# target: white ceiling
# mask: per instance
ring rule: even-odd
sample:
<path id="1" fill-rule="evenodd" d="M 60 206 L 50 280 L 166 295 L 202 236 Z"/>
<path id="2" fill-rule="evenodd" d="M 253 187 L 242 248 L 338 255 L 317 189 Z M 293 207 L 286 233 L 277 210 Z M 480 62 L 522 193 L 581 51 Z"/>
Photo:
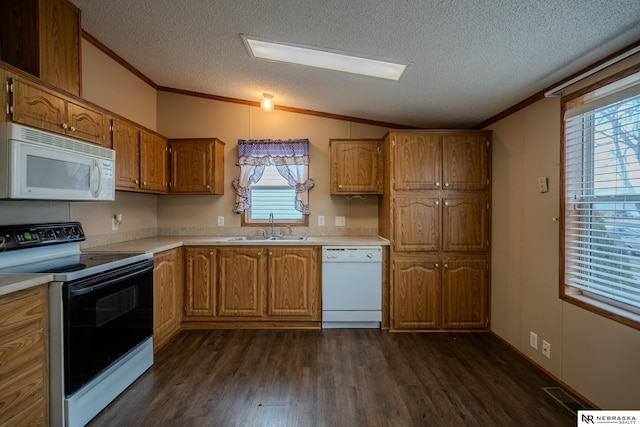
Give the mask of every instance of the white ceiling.
<path id="1" fill-rule="evenodd" d="M 272 93 L 277 105 L 423 128 L 472 127 L 616 51 L 640 39 L 640 0 L 219 0 L 72 0 L 82 11 L 82 25 L 84 29 L 159 86 L 259 102 L 262 92 Z M 286 42 L 322 47 L 378 58 L 412 63 L 410 68 L 399 82 L 261 60 L 250 57 L 239 34 Z"/>

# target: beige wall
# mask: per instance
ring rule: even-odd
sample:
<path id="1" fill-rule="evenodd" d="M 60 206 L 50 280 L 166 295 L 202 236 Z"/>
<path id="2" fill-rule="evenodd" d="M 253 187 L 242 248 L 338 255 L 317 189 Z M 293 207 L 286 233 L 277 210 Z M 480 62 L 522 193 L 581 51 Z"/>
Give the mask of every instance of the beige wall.
<path id="1" fill-rule="evenodd" d="M 281 139 L 308 138 L 310 142 L 310 176 L 316 184 L 310 192 L 310 229 L 305 231 L 313 234 L 326 232 L 355 234 L 377 230 L 377 196 L 369 197 L 365 200 L 348 200 L 343 196 L 329 196 L 329 138 L 380 138 L 387 132 L 385 128 L 307 115 L 278 111 L 266 113 L 255 107 L 165 92 L 158 92 L 158 131 L 170 138 L 216 137 L 225 142 L 225 193 L 221 196 L 163 196 L 158 198 L 158 226 L 162 228 L 172 228 L 174 233 L 201 234 L 208 231 L 217 234 L 226 234 L 227 230 L 217 228 L 217 216 L 224 216 L 226 229 L 240 227 L 240 215 L 232 213 L 235 197 L 231 183 L 239 174 L 237 147 L 237 139 Z M 346 216 L 346 227 L 338 229 L 333 227 L 336 215 Z M 325 217 L 325 228 L 316 227 L 319 214 Z M 258 232 L 252 228 L 251 233 Z"/>
<path id="2" fill-rule="evenodd" d="M 549 98 L 538 102 L 490 126 L 494 133 L 493 158 L 492 301 L 492 331 L 575 390 L 602 408 L 613 409 L 640 409 L 640 370 L 637 365 L 640 352 L 640 332 L 559 300 L 559 228 L 552 218 L 558 217 L 560 210 L 559 193 L 560 189 L 559 172 L 561 133 L 561 98 Z M 598 80 L 611 72 L 640 61 L 637 57 L 580 84 Z M 537 177 L 549 177 L 549 192 L 542 194 L 537 191 Z M 551 343 L 551 359 L 544 358 L 541 353 L 542 339 Z M 530 330 L 538 334 L 538 351 L 529 346 Z"/>
<path id="3" fill-rule="evenodd" d="M 82 94 L 83 98 L 152 130 L 156 130 L 157 126 L 156 117 L 157 102 L 155 89 L 134 75 L 83 38 L 82 43 Z"/>

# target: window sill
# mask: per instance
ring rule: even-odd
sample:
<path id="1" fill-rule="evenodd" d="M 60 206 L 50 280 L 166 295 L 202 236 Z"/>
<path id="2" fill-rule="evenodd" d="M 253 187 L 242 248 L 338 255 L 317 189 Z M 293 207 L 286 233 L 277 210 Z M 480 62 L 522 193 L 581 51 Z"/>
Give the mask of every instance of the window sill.
<path id="1" fill-rule="evenodd" d="M 593 298 L 580 293 L 566 293 L 560 297 L 561 299 L 569 303 L 573 304 L 593 313 L 612 320 L 638 330 L 640 330 L 640 314 L 635 313 Z"/>

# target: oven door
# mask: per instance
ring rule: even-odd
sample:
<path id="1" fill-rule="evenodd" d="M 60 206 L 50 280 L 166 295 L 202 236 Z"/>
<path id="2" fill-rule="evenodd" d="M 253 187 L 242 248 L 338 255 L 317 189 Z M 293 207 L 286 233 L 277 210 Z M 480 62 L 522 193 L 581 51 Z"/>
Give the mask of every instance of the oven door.
<path id="1" fill-rule="evenodd" d="M 107 271 L 99 275 L 65 283 L 63 287 L 64 329 L 64 367 L 65 395 L 69 396 L 144 340 L 152 335 L 153 329 L 153 260 L 148 260 L 131 265 Z"/>

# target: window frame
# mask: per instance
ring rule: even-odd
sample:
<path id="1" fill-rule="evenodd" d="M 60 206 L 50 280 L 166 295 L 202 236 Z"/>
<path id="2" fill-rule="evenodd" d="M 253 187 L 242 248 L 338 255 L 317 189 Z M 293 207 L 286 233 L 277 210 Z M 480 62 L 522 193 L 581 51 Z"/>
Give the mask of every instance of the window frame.
<path id="1" fill-rule="evenodd" d="M 640 312 L 634 308 L 630 309 L 625 308 L 623 303 L 618 303 L 603 297 L 598 297 L 584 293 L 580 290 L 569 285 L 565 284 L 565 265 L 566 261 L 565 246 L 565 230 L 566 208 L 565 204 L 567 180 L 565 166 L 567 148 L 565 114 L 570 108 L 601 89 L 611 85 L 615 89 L 616 82 L 640 72 L 640 64 L 637 64 L 563 97 L 561 101 L 561 157 L 560 180 L 561 184 L 560 193 L 560 210 L 561 216 L 559 237 L 559 252 L 560 256 L 559 277 L 559 297 L 564 301 L 582 308 L 593 313 L 636 329 L 640 330 Z"/>
<path id="2" fill-rule="evenodd" d="M 251 190 L 251 184 L 248 188 L 250 204 L 252 206 L 245 210 L 241 216 L 241 227 L 271 227 L 271 223 L 267 221 L 257 220 L 252 220 L 251 217 L 252 208 L 254 204 L 252 199 Z M 297 227 L 308 226 L 309 222 L 309 215 L 305 215 L 300 212 L 301 218 L 297 220 L 290 220 L 274 217 L 274 225 L 279 227 L 288 226 Z M 289 186 L 284 178 L 282 178 L 284 184 L 280 186 L 263 186 L 263 188 L 285 188 L 289 189 L 293 188 Z M 265 166 L 265 173 L 267 168 L 277 168 L 273 165 Z M 294 202 L 295 194 L 291 201 Z M 276 170 L 276 173 L 280 173 Z"/>

